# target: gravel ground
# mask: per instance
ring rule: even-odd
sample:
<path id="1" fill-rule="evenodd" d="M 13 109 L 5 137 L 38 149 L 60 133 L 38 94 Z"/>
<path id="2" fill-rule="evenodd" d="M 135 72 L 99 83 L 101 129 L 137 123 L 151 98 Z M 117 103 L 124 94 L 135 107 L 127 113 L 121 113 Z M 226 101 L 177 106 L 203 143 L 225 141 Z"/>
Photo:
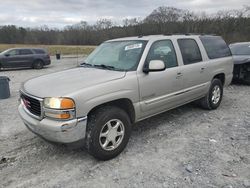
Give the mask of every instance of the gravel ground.
<path id="1" fill-rule="evenodd" d="M 70 59 L 54 60 L 50 67 L 40 70 L 22 70 L 2 71 L 0 74 L 10 77 L 11 98 L 0 101 L 0 187 L 127 187 L 198 187 L 208 187 L 239 188 L 250 187 L 250 86 L 232 85 L 225 89 L 223 100 L 220 107 L 214 111 L 207 111 L 190 104 L 140 122 L 135 125 L 131 138 L 124 152 L 113 160 L 102 162 L 96 160 L 83 149 L 73 149 L 58 145 L 53 145 L 41 139 L 26 129 L 18 115 L 17 109 L 18 105 L 18 92 L 21 82 L 36 76 L 60 70 L 67 69 L 76 65 L 76 59 Z"/>

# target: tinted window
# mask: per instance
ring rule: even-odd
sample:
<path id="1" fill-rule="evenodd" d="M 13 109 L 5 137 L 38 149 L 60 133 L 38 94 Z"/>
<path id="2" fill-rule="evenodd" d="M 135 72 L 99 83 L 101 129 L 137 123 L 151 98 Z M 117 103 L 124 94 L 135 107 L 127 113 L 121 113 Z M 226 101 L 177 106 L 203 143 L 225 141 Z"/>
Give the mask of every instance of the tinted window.
<path id="1" fill-rule="evenodd" d="M 178 43 L 181 51 L 184 65 L 186 65 L 194 63 L 201 62 L 202 60 L 201 54 L 198 46 L 195 40 L 193 39 L 178 39 Z"/>
<path id="2" fill-rule="evenodd" d="M 7 55 L 8 53 L 10 57 L 11 56 L 19 55 L 18 50 L 14 49 L 16 50 L 11 50 L 6 52 Z"/>
<path id="3" fill-rule="evenodd" d="M 235 55 L 250 55 L 250 44 L 236 44 L 238 45 L 234 45 L 230 46 L 232 54 Z"/>
<path id="4" fill-rule="evenodd" d="M 26 55 L 33 54 L 31 50 L 27 49 L 20 49 L 19 52 L 20 55 Z"/>
<path id="5" fill-rule="evenodd" d="M 217 36 L 201 36 L 200 38 L 204 46 L 208 56 L 211 59 L 220 58 L 224 57 L 231 56 L 231 53 L 229 48 L 225 42 L 221 37 Z"/>
<path id="6" fill-rule="evenodd" d="M 33 49 L 33 51 L 37 54 L 46 54 L 46 52 L 42 49 Z"/>
<path id="7" fill-rule="evenodd" d="M 165 64 L 166 67 L 169 68 L 178 66 L 175 51 L 172 42 L 169 40 L 161 40 L 163 41 L 158 41 L 152 44 L 152 45 L 148 54 L 146 61 L 148 63 L 152 60 L 162 60 Z"/>

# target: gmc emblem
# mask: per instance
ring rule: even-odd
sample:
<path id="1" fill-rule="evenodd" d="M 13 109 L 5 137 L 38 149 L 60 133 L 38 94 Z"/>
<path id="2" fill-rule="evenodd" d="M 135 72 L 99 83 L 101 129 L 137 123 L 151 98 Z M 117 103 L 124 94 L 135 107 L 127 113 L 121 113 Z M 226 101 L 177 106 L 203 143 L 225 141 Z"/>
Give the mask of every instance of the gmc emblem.
<path id="1" fill-rule="evenodd" d="M 31 106 L 30 107 L 30 102 L 27 100 L 23 98 L 22 97 L 23 104 L 26 108 L 30 108 Z"/>

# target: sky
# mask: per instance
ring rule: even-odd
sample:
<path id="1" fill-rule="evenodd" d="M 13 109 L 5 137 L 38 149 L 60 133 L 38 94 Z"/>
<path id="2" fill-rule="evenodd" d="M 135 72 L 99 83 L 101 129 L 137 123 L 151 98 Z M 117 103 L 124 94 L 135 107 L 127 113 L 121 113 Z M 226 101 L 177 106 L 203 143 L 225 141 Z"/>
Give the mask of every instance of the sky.
<path id="1" fill-rule="evenodd" d="M 52 27 L 62 28 L 67 25 L 77 24 L 81 21 L 86 21 L 91 24 L 95 23 L 96 20 L 104 18 L 111 19 L 114 23 L 119 24 L 124 18 L 143 18 L 150 14 L 155 9 L 160 6 L 169 6 L 183 9 L 187 9 L 196 12 L 201 12 L 205 11 L 208 13 L 214 13 L 220 10 L 239 9 L 250 3 L 250 0 L 177 0 L 21 0 L 0 0 L 0 25 L 14 25 L 26 27 L 35 27 L 45 25 Z"/>

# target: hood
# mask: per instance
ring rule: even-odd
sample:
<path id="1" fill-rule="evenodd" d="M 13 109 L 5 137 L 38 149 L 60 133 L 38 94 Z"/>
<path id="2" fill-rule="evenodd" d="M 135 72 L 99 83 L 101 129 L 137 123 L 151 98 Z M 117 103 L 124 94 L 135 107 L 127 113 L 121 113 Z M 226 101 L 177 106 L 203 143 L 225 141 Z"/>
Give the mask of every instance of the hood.
<path id="1" fill-rule="evenodd" d="M 120 79 L 124 77 L 126 73 L 125 72 L 106 70 L 102 69 L 92 68 L 79 67 L 79 68 L 70 69 L 65 71 L 58 72 L 42 76 L 29 80 L 24 83 L 22 90 L 27 93 L 41 98 L 48 97 L 59 97 L 66 96 L 81 89 L 118 79 Z"/>
<path id="2" fill-rule="evenodd" d="M 234 64 L 243 64 L 249 62 L 250 62 L 250 55 L 235 55 L 233 56 Z"/>

